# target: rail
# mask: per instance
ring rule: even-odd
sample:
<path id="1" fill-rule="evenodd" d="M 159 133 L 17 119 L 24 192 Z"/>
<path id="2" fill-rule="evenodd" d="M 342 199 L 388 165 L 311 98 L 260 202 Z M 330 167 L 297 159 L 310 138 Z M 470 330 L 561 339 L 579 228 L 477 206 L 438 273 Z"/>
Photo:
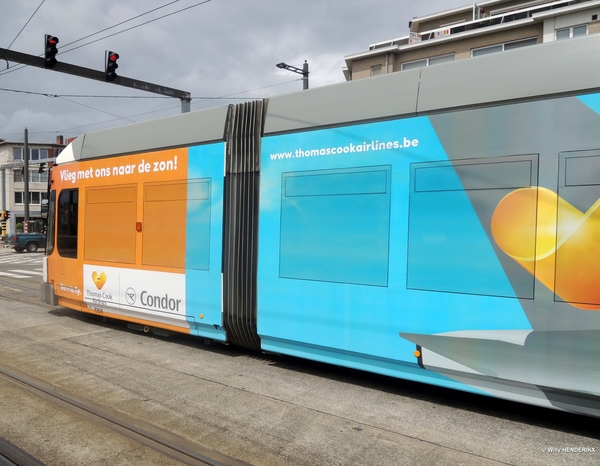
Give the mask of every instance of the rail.
<path id="1" fill-rule="evenodd" d="M 213 466 L 248 466 L 247 463 L 214 452 L 173 434 L 151 425 L 139 419 L 134 419 L 122 413 L 112 411 L 93 402 L 64 392 L 55 390 L 52 386 L 42 381 L 32 378 L 13 369 L 0 365 L 0 378 L 30 393 L 91 421 L 111 429 L 119 434 L 137 442 L 181 463 L 192 466 L 208 465 Z M 16 464 L 30 464 L 17 462 Z M 0 458 L 0 465 L 3 464 Z"/>

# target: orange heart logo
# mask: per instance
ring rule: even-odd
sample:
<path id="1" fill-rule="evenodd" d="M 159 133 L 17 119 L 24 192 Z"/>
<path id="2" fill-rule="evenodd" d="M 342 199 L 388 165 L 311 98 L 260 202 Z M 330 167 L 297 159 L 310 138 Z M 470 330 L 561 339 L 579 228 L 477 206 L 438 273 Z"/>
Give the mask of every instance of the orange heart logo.
<path id="1" fill-rule="evenodd" d="M 99 290 L 101 290 L 105 283 L 107 278 L 105 273 L 103 272 L 99 273 L 95 271 L 92 274 L 92 278 L 94 283 L 98 289 Z"/>
<path id="2" fill-rule="evenodd" d="M 565 301 L 580 309 L 591 310 L 600 310 L 600 263 L 597 259 L 600 248 L 597 241 L 600 236 L 600 198 L 586 213 L 582 212 L 549 189 L 533 187 L 515 190 L 504 197 L 497 206 L 492 217 L 491 226 L 493 237 L 500 248 L 548 288 Z"/>

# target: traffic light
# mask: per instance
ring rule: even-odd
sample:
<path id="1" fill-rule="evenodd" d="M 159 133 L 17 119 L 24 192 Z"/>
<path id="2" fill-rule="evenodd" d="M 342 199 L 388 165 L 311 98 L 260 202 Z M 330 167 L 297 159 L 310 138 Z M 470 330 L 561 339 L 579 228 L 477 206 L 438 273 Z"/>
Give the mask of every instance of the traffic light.
<path id="1" fill-rule="evenodd" d="M 8 211 L 5 211 L 4 215 L 4 219 L 7 220 L 10 218 L 10 211 L 6 210 Z"/>
<path id="2" fill-rule="evenodd" d="M 117 77 L 116 70 L 118 67 L 117 61 L 119 58 L 119 54 L 111 51 L 106 51 L 106 57 L 105 78 L 107 82 L 113 82 Z"/>
<path id="3" fill-rule="evenodd" d="M 58 54 L 57 45 L 59 42 L 58 38 L 54 36 L 46 34 L 45 37 L 45 68 L 52 69 L 56 65 L 57 61 L 55 57 Z"/>

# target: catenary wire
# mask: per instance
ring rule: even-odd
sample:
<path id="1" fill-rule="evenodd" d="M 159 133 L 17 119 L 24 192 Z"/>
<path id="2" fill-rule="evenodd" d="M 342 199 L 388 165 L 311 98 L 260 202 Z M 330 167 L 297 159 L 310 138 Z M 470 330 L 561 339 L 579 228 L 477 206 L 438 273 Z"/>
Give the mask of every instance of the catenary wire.
<path id="1" fill-rule="evenodd" d="M 135 123 L 138 123 L 138 121 L 133 120 L 130 118 L 117 115 L 116 114 L 87 105 L 62 97 L 59 96 L 61 99 L 74 104 L 78 105 L 103 113 L 122 119 Z"/>
<path id="2" fill-rule="evenodd" d="M 14 43 L 35 15 L 38 11 L 45 1 L 46 0 L 42 0 L 41 2 L 33 13 L 10 44 L 5 50 L 9 50 Z M 0 58 L 0 59 L 4 59 L 4 55 L 3 54 Z"/>
<path id="3" fill-rule="evenodd" d="M 175 0 L 158 7 L 123 21 L 88 35 L 76 40 L 63 45 L 62 47 L 67 47 L 76 43 L 94 36 L 124 24 L 161 9 L 171 5 L 180 1 L 181 0 Z"/>
<path id="4" fill-rule="evenodd" d="M 204 0 L 192 5 L 145 22 L 117 32 L 86 43 L 70 49 L 66 50 L 61 49 L 60 53 L 63 54 L 103 40 L 110 37 L 126 32 L 145 25 L 173 15 L 210 2 L 211 0 Z M 148 13 L 158 10 L 163 7 L 159 7 L 142 14 L 113 26 L 110 27 L 67 44 L 68 45 L 78 42 L 92 36 L 100 33 L 127 22 L 140 17 Z M 19 65 L 21 66 L 12 67 L 0 73 L 1 76 L 20 70 L 31 65 Z M 162 6 L 164 7 L 176 2 L 170 2 Z"/>
<path id="5" fill-rule="evenodd" d="M 33 132 L 29 134 L 55 134 L 69 132 L 77 129 L 104 124 L 124 119 L 130 121 L 135 122 L 132 118 L 170 110 L 181 107 L 178 105 L 164 108 L 122 117 L 90 106 L 88 108 L 117 117 L 117 118 L 80 126 L 51 131 Z M 22 91 L 10 89 L 0 88 L 1 91 L 17 92 L 29 94 L 62 99 L 85 107 L 87 105 L 72 101 L 65 97 L 77 98 L 82 97 L 113 98 L 139 98 L 162 99 L 171 99 L 171 97 L 156 96 L 100 96 L 62 95 L 29 91 Z M 274 84 L 217 97 L 191 97 L 199 103 L 214 100 L 253 100 L 261 98 L 259 97 L 235 97 L 237 95 L 287 84 L 301 80 L 300 78 Z M 5 133 L 5 135 L 16 134 L 18 133 Z"/>
<path id="6" fill-rule="evenodd" d="M 203 1 L 187 7 L 181 9 L 150 20 L 145 22 L 108 35 L 92 41 L 67 50 L 60 53 L 66 53 L 100 41 L 105 39 L 131 30 L 142 26 L 176 14 L 190 9 L 210 2 L 212 0 L 203 0 Z"/>
<path id="7" fill-rule="evenodd" d="M 139 96 L 117 95 L 97 95 L 75 94 L 56 94 L 5 88 L 0 88 L 0 91 L 26 94 L 57 98 L 59 97 L 82 98 L 118 98 L 141 99 L 172 99 L 172 97 L 166 96 Z M 261 87 L 215 97 L 209 96 L 191 96 L 193 100 L 205 101 L 216 100 L 232 100 L 230 99 L 253 100 L 257 97 L 233 97 L 241 94 L 261 90 L 298 81 L 301 79 L 296 79 Z"/>

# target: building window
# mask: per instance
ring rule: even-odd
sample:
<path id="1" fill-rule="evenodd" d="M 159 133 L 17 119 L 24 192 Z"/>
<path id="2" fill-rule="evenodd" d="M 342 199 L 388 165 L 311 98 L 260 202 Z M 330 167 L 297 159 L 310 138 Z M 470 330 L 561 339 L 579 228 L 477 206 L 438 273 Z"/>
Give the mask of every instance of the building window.
<path id="1" fill-rule="evenodd" d="M 29 193 L 29 205 L 40 205 L 42 200 L 48 198 L 47 192 L 31 191 Z M 24 192 L 14 191 L 15 199 L 15 204 L 20 204 L 20 205 L 24 204 Z"/>
<path id="2" fill-rule="evenodd" d="M 484 55 L 503 51 L 503 45 L 501 44 L 502 45 L 498 45 L 476 49 L 472 50 L 472 57 Z"/>
<path id="3" fill-rule="evenodd" d="M 533 39 L 529 39 L 511 42 L 503 44 L 504 46 L 504 51 L 515 49 L 528 46 L 535 45 L 537 44 L 537 38 L 531 38 Z"/>
<path id="4" fill-rule="evenodd" d="M 40 173 L 36 170 L 29 170 L 29 182 L 43 182 L 48 183 L 48 172 L 46 171 Z M 12 173 L 15 174 L 13 178 L 14 182 L 24 182 L 24 177 L 20 170 L 16 170 Z"/>
<path id="5" fill-rule="evenodd" d="M 455 57 L 455 54 L 450 54 L 446 55 L 429 58 L 429 66 L 431 66 L 447 62 L 454 61 Z"/>
<path id="6" fill-rule="evenodd" d="M 410 62 L 402 63 L 401 68 L 403 71 L 406 70 L 414 69 L 423 67 L 428 66 L 428 60 L 426 59 L 421 59 L 423 60 L 418 60 Z"/>
<path id="7" fill-rule="evenodd" d="M 588 31 L 587 30 L 587 25 L 580 25 L 572 27 L 566 28 L 556 30 L 556 40 L 563 40 L 579 36 L 587 35 Z"/>
<path id="8" fill-rule="evenodd" d="M 371 67 L 371 76 L 375 76 L 383 74 L 382 73 L 382 66 L 380 63 L 379 65 L 375 65 Z"/>
<path id="9" fill-rule="evenodd" d="M 454 61 L 455 57 L 455 53 L 435 57 L 427 58 L 404 63 L 402 63 L 401 68 L 403 71 L 406 70 L 420 68 L 426 66 L 430 66 L 450 61 Z"/>
<path id="10" fill-rule="evenodd" d="M 40 173 L 36 170 L 28 172 L 30 173 L 30 181 L 33 182 L 47 182 L 48 180 L 48 172 L 46 171 Z"/>
<path id="11" fill-rule="evenodd" d="M 33 160 L 35 161 L 48 159 L 49 155 L 49 149 L 45 148 L 29 148 L 29 160 Z M 23 148 L 19 147 L 13 147 L 13 160 L 23 160 Z"/>
<path id="12" fill-rule="evenodd" d="M 537 38 L 532 38 L 510 42 L 474 49 L 472 51 L 472 57 L 510 50 L 537 44 Z"/>

